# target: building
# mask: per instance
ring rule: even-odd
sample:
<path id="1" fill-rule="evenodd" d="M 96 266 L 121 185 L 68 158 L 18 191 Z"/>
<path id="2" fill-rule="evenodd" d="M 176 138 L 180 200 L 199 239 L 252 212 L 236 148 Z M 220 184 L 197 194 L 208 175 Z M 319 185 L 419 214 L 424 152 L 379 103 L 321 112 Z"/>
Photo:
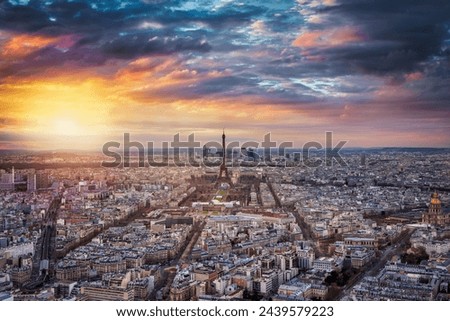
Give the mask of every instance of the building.
<path id="1" fill-rule="evenodd" d="M 353 288 L 351 296 L 357 300 L 373 300 L 382 301 L 386 300 L 395 301 L 426 301 L 435 300 L 439 292 L 445 290 L 440 286 L 446 283 L 450 276 L 446 270 L 417 265 L 413 265 L 398 263 L 391 263 L 386 265 L 382 271 L 375 277 L 365 277 L 362 281 Z"/>
<path id="2" fill-rule="evenodd" d="M 362 268 L 372 260 L 375 256 L 375 252 L 370 250 L 368 251 L 360 251 L 356 250 L 351 253 L 351 266 L 358 269 Z"/>
<path id="3" fill-rule="evenodd" d="M 37 172 L 36 175 L 36 189 L 44 189 L 49 187 L 50 185 L 49 175 L 45 172 Z"/>
<path id="4" fill-rule="evenodd" d="M 14 191 L 15 174 L 14 167 L 12 167 L 11 172 L 12 173 L 3 173 L 0 178 L 0 190 Z"/>
<path id="5" fill-rule="evenodd" d="M 55 284 L 55 296 L 59 298 L 67 298 L 71 296 L 72 294 L 72 292 L 75 287 L 77 283 L 75 282 L 59 282 Z"/>
<path id="6" fill-rule="evenodd" d="M 56 270 L 56 279 L 60 281 L 78 281 L 88 279 L 89 275 L 89 269 L 88 265 L 79 264 L 75 261 L 62 261 L 57 264 Z"/>
<path id="7" fill-rule="evenodd" d="M 5 292 L 0 292 L 0 301 L 14 301 L 14 300 L 13 296 L 9 293 Z"/>
<path id="8" fill-rule="evenodd" d="M 114 256 L 116 257 L 103 257 L 94 261 L 93 265 L 92 263 L 92 268 L 97 271 L 97 273 L 101 276 L 106 273 L 113 273 L 122 272 L 126 270 L 126 262 L 124 259 L 123 261 L 121 257 Z"/>
<path id="9" fill-rule="evenodd" d="M 445 226 L 450 224 L 450 213 L 443 213 L 442 205 L 437 192 L 434 192 L 431 196 L 431 198 L 429 206 L 428 211 L 423 214 L 422 219 L 423 223 L 433 225 L 441 226 Z"/>
<path id="10" fill-rule="evenodd" d="M 379 244 L 378 239 L 375 237 L 348 237 L 344 238 L 344 243 L 346 247 L 361 247 L 374 249 L 378 248 Z"/>
<path id="11" fill-rule="evenodd" d="M 298 280 L 294 280 L 290 282 L 279 287 L 278 292 L 273 298 L 273 300 L 278 301 L 297 301 L 310 300 L 314 298 L 324 300 L 328 292 L 327 286 L 319 284 L 309 283 L 305 283 Z"/>
<path id="12" fill-rule="evenodd" d="M 325 257 L 321 257 L 313 261 L 313 268 L 322 271 L 330 271 L 334 270 L 335 266 L 335 260 L 332 258 Z"/>
<path id="13" fill-rule="evenodd" d="M 196 289 L 197 281 L 192 280 L 188 280 L 190 281 L 180 283 L 175 285 L 170 288 L 170 296 L 169 296 L 171 301 L 188 301 L 196 295 Z"/>
<path id="14" fill-rule="evenodd" d="M 313 263 L 315 259 L 315 255 L 314 250 L 313 248 L 308 246 L 304 248 L 303 249 L 303 246 L 297 249 L 298 263 L 299 268 L 303 270 L 306 270 L 312 268 Z"/>
<path id="15" fill-rule="evenodd" d="M 22 286 L 25 282 L 29 281 L 31 277 L 31 267 L 28 266 L 24 267 L 17 267 L 11 270 L 11 281 L 13 282 L 14 286 L 18 286 L 18 287 Z"/>
<path id="16" fill-rule="evenodd" d="M 13 285 L 10 275 L 6 273 L 0 273 L 0 292 L 8 291 L 12 289 Z"/>
<path id="17" fill-rule="evenodd" d="M 32 192 L 36 191 L 37 188 L 36 175 L 35 173 L 32 173 L 28 175 L 27 184 L 27 190 L 28 192 Z"/>
<path id="18" fill-rule="evenodd" d="M 92 301 L 134 301 L 134 288 L 130 287 L 126 288 L 118 287 L 113 287 L 98 285 L 90 285 L 88 286 L 83 286 L 81 289 L 81 294 L 84 295 L 87 300 Z"/>
<path id="19" fill-rule="evenodd" d="M 0 251 L 0 256 L 4 255 L 13 259 L 19 259 L 19 257 L 24 256 L 33 256 L 34 254 L 34 246 L 32 242 L 25 242 L 27 243 L 15 244 L 13 245 L 5 248 L 1 248 Z"/>
<path id="20" fill-rule="evenodd" d="M 150 294 L 153 290 L 154 288 L 154 276 L 150 276 L 145 278 L 132 281 L 129 284 L 130 287 L 134 289 L 134 300 L 136 301 L 143 300 L 147 300 Z"/>

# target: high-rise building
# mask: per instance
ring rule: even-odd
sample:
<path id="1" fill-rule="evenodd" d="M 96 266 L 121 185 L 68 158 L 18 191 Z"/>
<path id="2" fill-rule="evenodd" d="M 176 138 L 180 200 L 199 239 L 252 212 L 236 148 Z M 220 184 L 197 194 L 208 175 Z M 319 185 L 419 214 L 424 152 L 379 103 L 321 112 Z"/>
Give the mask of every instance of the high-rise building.
<path id="1" fill-rule="evenodd" d="M 28 173 L 27 186 L 27 190 L 28 192 L 32 192 L 36 191 L 37 187 L 36 180 L 36 174 L 34 173 L 30 173 L 29 175 Z"/>
<path id="2" fill-rule="evenodd" d="M 207 145 L 205 144 L 203 147 L 202 156 L 203 158 L 207 158 L 209 153 L 209 149 Z"/>
<path id="3" fill-rule="evenodd" d="M 13 184 L 14 182 L 14 167 L 13 167 L 10 173 L 3 173 L 1 176 L 1 183 L 4 184 Z"/>
<path id="4" fill-rule="evenodd" d="M 11 191 L 14 190 L 14 176 L 15 178 L 14 172 L 14 168 L 13 166 L 10 173 L 4 173 L 1 175 L 0 186 L 0 190 L 7 190 Z"/>
<path id="5" fill-rule="evenodd" d="M 40 172 L 36 173 L 36 189 L 42 189 L 47 188 L 50 186 L 49 175 L 45 172 Z"/>

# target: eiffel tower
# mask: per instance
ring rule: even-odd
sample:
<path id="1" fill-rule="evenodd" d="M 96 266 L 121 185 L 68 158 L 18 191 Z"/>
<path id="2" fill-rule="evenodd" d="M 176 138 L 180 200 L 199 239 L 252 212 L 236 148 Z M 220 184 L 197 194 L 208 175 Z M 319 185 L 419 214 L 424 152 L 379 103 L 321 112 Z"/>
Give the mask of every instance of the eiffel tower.
<path id="1" fill-rule="evenodd" d="M 223 154 L 222 163 L 220 167 L 219 177 L 219 180 L 224 178 L 229 179 L 228 168 L 227 170 L 226 163 L 226 153 L 225 138 L 226 138 L 224 130 L 223 129 L 222 142 L 222 148 Z"/>

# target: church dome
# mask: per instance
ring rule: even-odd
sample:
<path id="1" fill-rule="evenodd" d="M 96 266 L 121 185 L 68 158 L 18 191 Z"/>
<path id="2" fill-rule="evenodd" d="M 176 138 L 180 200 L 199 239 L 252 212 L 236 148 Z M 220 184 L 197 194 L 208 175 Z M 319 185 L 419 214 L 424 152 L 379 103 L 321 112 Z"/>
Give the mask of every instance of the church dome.
<path id="1" fill-rule="evenodd" d="M 436 205 L 441 204 L 441 201 L 440 200 L 437 192 L 434 192 L 431 197 L 431 204 L 435 204 Z"/>

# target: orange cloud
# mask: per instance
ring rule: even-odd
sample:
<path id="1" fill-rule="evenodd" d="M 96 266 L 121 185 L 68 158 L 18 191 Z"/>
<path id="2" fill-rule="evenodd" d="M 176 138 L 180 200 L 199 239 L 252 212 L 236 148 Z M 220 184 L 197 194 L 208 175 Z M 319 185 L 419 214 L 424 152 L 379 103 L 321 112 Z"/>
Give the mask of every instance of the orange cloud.
<path id="1" fill-rule="evenodd" d="M 27 35 L 24 34 L 11 37 L 0 49 L 0 55 L 4 58 L 21 58 L 26 56 L 35 51 L 57 42 L 58 38 L 56 37 L 39 36 Z"/>
<path id="2" fill-rule="evenodd" d="M 142 103 L 142 99 L 135 97 L 144 92 L 145 100 L 149 100 L 150 96 L 152 101 L 163 101 L 177 99 L 182 99 L 182 97 L 172 97 L 164 94 L 158 98 L 158 91 L 176 85 L 185 87 L 194 86 L 201 81 L 222 77 L 230 74 L 229 70 L 220 71 L 213 69 L 207 72 L 201 72 L 183 63 L 175 58 L 162 58 L 164 57 L 151 58 L 150 57 L 137 59 L 123 66 L 116 74 L 114 80 L 123 95 L 129 94 L 135 99 Z"/>
<path id="3" fill-rule="evenodd" d="M 419 72 L 412 72 L 414 73 L 410 73 L 405 76 L 405 79 L 408 81 L 415 81 L 423 79 L 424 76 L 423 73 Z"/>
<path id="4" fill-rule="evenodd" d="M 344 45 L 349 43 L 361 41 L 364 39 L 360 32 L 356 29 L 351 27 L 339 27 L 337 28 L 322 30 L 308 31 L 303 33 L 294 40 L 292 44 L 294 46 L 302 48 L 323 47 L 335 47 Z"/>
<path id="5" fill-rule="evenodd" d="M 335 5 L 336 4 L 336 0 L 323 0 L 324 5 L 331 6 Z"/>
<path id="6" fill-rule="evenodd" d="M 180 65 L 178 61 L 174 58 L 163 58 L 159 57 L 153 58 L 147 57 L 145 58 L 139 58 L 132 61 L 117 71 L 116 76 L 116 80 L 122 83 L 134 84 L 137 83 L 143 83 L 149 80 L 158 76 L 164 75 L 169 73 L 175 69 Z"/>
<path id="7" fill-rule="evenodd" d="M 308 4 L 310 7 L 314 8 L 324 6 L 332 6 L 336 4 L 336 0 L 314 0 L 310 2 L 305 0 L 297 0 L 297 3 L 301 4 L 299 5 L 304 5 Z"/>
<path id="8" fill-rule="evenodd" d="M 385 84 L 385 85 L 380 87 L 377 91 L 374 92 L 375 97 L 378 99 L 384 99 L 391 100 L 389 101 L 395 100 L 399 101 L 404 99 L 405 100 L 413 99 L 415 96 L 415 92 L 411 89 L 404 86 L 394 85 Z"/>

